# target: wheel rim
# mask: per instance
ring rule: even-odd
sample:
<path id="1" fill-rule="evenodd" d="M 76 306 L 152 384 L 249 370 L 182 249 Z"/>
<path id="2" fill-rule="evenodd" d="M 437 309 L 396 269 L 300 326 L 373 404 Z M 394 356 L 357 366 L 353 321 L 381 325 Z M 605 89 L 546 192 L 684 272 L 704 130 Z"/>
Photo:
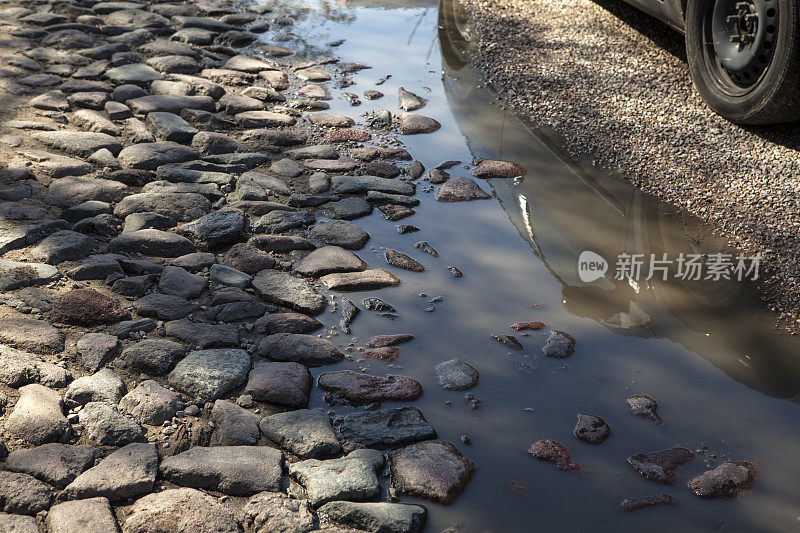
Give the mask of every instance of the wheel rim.
<path id="1" fill-rule="evenodd" d="M 778 33 L 778 0 L 714 0 L 712 9 L 706 11 L 702 26 L 704 49 L 704 62 L 707 70 L 721 91 L 731 96 L 742 96 L 753 90 L 762 79 L 772 60 Z"/>

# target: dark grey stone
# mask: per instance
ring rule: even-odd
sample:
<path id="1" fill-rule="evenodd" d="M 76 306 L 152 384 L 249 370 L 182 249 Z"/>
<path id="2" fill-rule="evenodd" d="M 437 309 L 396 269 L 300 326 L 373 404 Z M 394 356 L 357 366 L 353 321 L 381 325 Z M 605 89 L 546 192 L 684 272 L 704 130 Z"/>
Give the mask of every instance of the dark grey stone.
<path id="1" fill-rule="evenodd" d="M 424 440 L 437 438 L 437 432 L 426 420 L 420 410 L 412 407 L 401 407 L 403 408 L 385 409 L 350 413 L 343 418 L 340 424 L 335 425 L 336 435 L 343 441 L 354 443 L 361 446 L 375 448 L 391 448 Z"/>
<path id="2" fill-rule="evenodd" d="M 284 450 L 303 458 L 323 458 L 335 456 L 341 452 L 341 446 L 332 428 L 330 418 L 322 409 L 302 409 L 271 415 L 263 418 L 259 424 L 260 431 L 269 439 L 277 444 Z"/>

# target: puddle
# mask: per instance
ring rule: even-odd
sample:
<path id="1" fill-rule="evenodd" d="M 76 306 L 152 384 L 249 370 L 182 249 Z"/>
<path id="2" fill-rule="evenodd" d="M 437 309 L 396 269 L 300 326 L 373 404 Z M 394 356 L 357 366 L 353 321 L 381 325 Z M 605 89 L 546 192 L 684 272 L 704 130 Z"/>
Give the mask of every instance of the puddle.
<path id="1" fill-rule="evenodd" d="M 361 255 L 371 266 L 384 267 L 382 245 L 405 252 L 427 265 L 426 273 L 400 272 L 400 287 L 347 295 L 354 302 L 377 295 L 399 309 L 396 321 L 363 311 L 351 326 L 356 339 L 381 333 L 414 333 L 415 340 L 401 347 L 402 356 L 396 363 L 360 362 L 374 374 L 397 373 L 421 380 L 426 392 L 416 403 L 443 439 L 451 441 L 479 467 L 464 493 L 449 507 L 410 498 L 400 500 L 428 506 L 430 532 L 457 525 L 461 531 L 593 530 L 604 531 L 794 531 L 800 518 L 796 489 L 800 466 L 792 457 L 800 445 L 798 393 L 800 388 L 798 340 L 773 333 L 773 316 L 761 312 L 752 284 L 736 282 L 610 280 L 590 285 L 581 282 L 576 268 L 579 254 L 588 249 L 614 263 L 618 254 L 683 254 L 730 252 L 695 220 L 584 162 L 572 161 L 558 150 L 558 140 L 546 132 L 532 130 L 496 104 L 494 93 L 479 86 L 480 75 L 467 62 L 469 20 L 447 0 L 441 10 L 437 1 L 352 1 L 342 5 L 324 0 L 313 2 L 277 2 L 298 20 L 292 31 L 307 44 L 299 48 L 309 55 L 328 55 L 373 66 L 352 76 L 356 84 L 343 90 L 360 95 L 367 89 L 381 90 L 387 96 L 352 108 L 337 88 L 330 111 L 357 117 L 365 111 L 395 110 L 399 85 L 429 99 L 422 113 L 440 120 L 443 128 L 434 134 L 402 138 L 412 155 L 430 168 L 445 160 L 471 161 L 473 157 L 500 158 L 518 162 L 529 170 L 523 181 L 493 180 L 480 184 L 495 195 L 495 200 L 444 205 L 423 191 L 417 214 L 405 221 L 423 229 L 405 236 L 377 213 L 358 221 L 373 237 Z M 761 471 L 752 491 L 734 501 L 703 500 L 688 493 L 686 481 L 725 459 L 752 461 Z M 640 477 L 626 462 L 627 456 L 677 446 L 701 451 L 694 462 L 678 469 L 676 486 L 655 484 Z M 480 369 L 480 384 L 470 391 L 482 401 L 478 410 L 469 410 L 463 393 L 440 390 L 431 376 L 434 365 L 455 356 Z M 568 445 L 575 460 L 588 467 L 581 473 L 562 472 L 525 454 L 529 446 L 539 439 L 555 439 Z M 572 436 L 577 412 L 602 416 L 612 428 L 612 436 L 599 446 L 588 445 Z M 576 352 L 567 360 L 546 359 L 540 352 L 550 329 L 566 330 L 578 340 Z M 658 398 L 663 427 L 629 413 L 625 399 L 642 391 Z M 491 338 L 490 333 L 511 333 L 511 323 L 542 320 L 549 328 L 518 337 L 525 349 L 514 352 Z M 629 513 L 617 510 L 622 498 L 669 492 L 676 504 Z M 425 239 L 440 252 L 438 259 L 419 252 L 413 244 Z M 446 267 L 456 265 L 465 276 L 452 279 Z M 327 407 L 317 390 L 311 407 Z M 356 366 L 348 361 L 313 373 Z M 449 171 L 454 176 L 470 174 L 460 165 Z M 328 325 L 338 324 L 338 314 L 323 316 Z M 347 41 L 335 49 L 325 45 L 340 38 Z M 462 445 L 461 435 L 469 435 L 472 445 Z M 351 336 L 335 337 L 345 347 Z M 337 415 L 352 410 L 338 405 Z"/>

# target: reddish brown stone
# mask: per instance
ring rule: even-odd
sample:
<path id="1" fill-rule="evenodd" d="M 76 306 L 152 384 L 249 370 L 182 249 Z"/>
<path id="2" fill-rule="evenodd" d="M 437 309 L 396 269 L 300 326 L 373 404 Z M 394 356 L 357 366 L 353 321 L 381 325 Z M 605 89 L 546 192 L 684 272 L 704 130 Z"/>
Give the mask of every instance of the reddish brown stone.
<path id="1" fill-rule="evenodd" d="M 387 249 L 385 253 L 385 258 L 388 264 L 403 269 L 417 272 L 421 272 L 425 270 L 424 265 L 409 256 L 408 255 L 393 249 Z"/>
<path id="2" fill-rule="evenodd" d="M 577 414 L 578 420 L 574 429 L 574 433 L 576 437 L 592 444 L 598 444 L 602 442 L 611 435 L 611 430 L 607 423 L 602 418 L 588 414 Z"/>
<path id="3" fill-rule="evenodd" d="M 539 322 L 519 322 L 511 326 L 512 329 L 517 330 L 537 330 L 546 327 L 546 324 Z"/>
<path id="4" fill-rule="evenodd" d="M 620 509 L 628 512 L 651 506 L 669 504 L 673 503 L 672 497 L 668 494 L 659 494 L 655 495 L 636 498 L 625 498 L 620 504 Z"/>
<path id="5" fill-rule="evenodd" d="M 412 215 L 415 214 L 415 210 L 410 207 L 392 204 L 386 204 L 377 207 L 388 221 L 397 221 Z"/>
<path id="6" fill-rule="evenodd" d="M 658 407 L 658 402 L 651 396 L 647 394 L 637 394 L 627 399 L 627 402 L 632 412 L 638 416 L 641 416 L 649 419 L 659 424 L 663 424 L 662 420 L 657 411 Z"/>
<path id="7" fill-rule="evenodd" d="M 395 334 L 391 335 L 382 335 L 374 336 L 366 340 L 365 345 L 370 348 L 377 348 L 389 346 L 393 346 L 413 340 L 414 336 L 409 334 Z"/>
<path id="8" fill-rule="evenodd" d="M 471 171 L 473 175 L 480 178 L 510 178 L 522 176 L 526 174 L 526 170 L 521 166 L 513 162 L 497 160 L 484 160 Z"/>
<path id="9" fill-rule="evenodd" d="M 529 448 L 528 453 L 537 458 L 546 461 L 554 463 L 558 469 L 568 471 L 575 471 L 580 470 L 584 467 L 578 463 L 572 462 L 570 452 L 566 446 L 553 440 L 540 440 L 535 443 Z"/>
<path id="10" fill-rule="evenodd" d="M 675 482 L 675 474 L 674 470 L 679 466 L 692 460 L 694 456 L 690 450 L 683 448 L 673 448 L 648 454 L 637 454 L 628 458 L 628 462 L 645 478 L 652 481 L 671 484 Z"/>
<path id="11" fill-rule="evenodd" d="M 107 324 L 129 319 L 130 315 L 120 307 L 116 301 L 92 289 L 77 289 L 68 292 L 59 297 L 53 304 L 52 321 L 80 325 Z"/>
<path id="12" fill-rule="evenodd" d="M 386 361 L 393 361 L 399 358 L 400 354 L 400 349 L 395 347 L 381 347 L 379 348 L 371 349 L 364 351 L 364 356 L 368 358 L 381 360 Z"/>
<path id="13" fill-rule="evenodd" d="M 457 177 L 449 180 L 440 187 L 436 194 L 437 201 L 449 202 L 470 201 L 492 198 L 491 196 L 482 190 L 475 181 L 464 177 Z"/>
<path id="14" fill-rule="evenodd" d="M 709 498 L 734 498 L 752 486 L 757 474 L 757 466 L 745 461 L 735 463 L 727 462 L 690 480 L 688 484 L 689 489 L 698 496 Z"/>
<path id="15" fill-rule="evenodd" d="M 386 178 L 392 178 L 396 177 L 401 173 L 401 169 L 395 165 L 386 161 L 372 161 L 367 166 L 367 174 L 373 175 Z"/>

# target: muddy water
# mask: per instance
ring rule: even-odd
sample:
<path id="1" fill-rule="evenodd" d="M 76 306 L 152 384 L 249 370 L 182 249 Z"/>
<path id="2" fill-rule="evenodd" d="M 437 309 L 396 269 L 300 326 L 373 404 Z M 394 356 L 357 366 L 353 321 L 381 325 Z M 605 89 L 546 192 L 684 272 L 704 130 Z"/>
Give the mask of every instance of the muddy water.
<path id="1" fill-rule="evenodd" d="M 436 134 L 402 138 L 410 152 L 429 168 L 445 160 L 471 161 L 473 157 L 511 159 L 529 169 L 525 179 L 481 181 L 494 200 L 444 205 L 420 190 L 422 204 L 408 221 L 423 229 L 405 236 L 377 213 L 358 221 L 373 237 L 361 254 L 372 266 L 383 267 L 382 248 L 391 247 L 408 253 L 428 266 L 426 273 L 397 272 L 404 284 L 377 292 L 346 295 L 358 304 L 367 296 L 380 296 L 399 309 L 395 321 L 363 311 L 351 327 L 357 340 L 378 333 L 413 333 L 417 339 L 403 346 L 398 363 L 360 362 L 373 373 L 399 373 L 421 380 L 426 392 L 416 403 L 443 438 L 454 443 L 479 466 L 465 492 L 449 507 L 407 498 L 401 501 L 425 504 L 430 509 L 428 532 L 458 525 L 465 531 L 753 531 L 795 531 L 800 520 L 799 416 L 800 352 L 797 340 L 772 333 L 772 319 L 752 296 L 758 287 L 736 282 L 708 283 L 693 281 L 635 282 L 608 280 L 586 286 L 577 276 L 578 253 L 590 249 L 613 262 L 619 253 L 714 253 L 726 250 L 697 221 L 631 188 L 623 180 L 597 171 L 589 163 L 572 161 L 557 150 L 557 140 L 543 131 L 534 132 L 498 106 L 467 60 L 469 22 L 449 5 L 428 1 L 360 1 L 342 5 L 326 1 L 278 3 L 298 20 L 292 31 L 305 45 L 291 44 L 309 55 L 332 55 L 373 66 L 353 76 L 356 84 L 344 90 L 361 95 L 365 89 L 379 89 L 388 96 L 353 108 L 336 89 L 331 111 L 355 117 L 368 110 L 395 109 L 397 88 L 401 85 L 429 99 L 422 112 L 443 123 Z M 761 470 L 754 490 L 734 501 L 703 500 L 688 493 L 687 480 L 726 459 L 753 461 Z M 630 454 L 680 446 L 699 451 L 694 462 L 680 469 L 675 487 L 644 481 L 625 461 Z M 435 364 L 456 356 L 481 370 L 480 384 L 470 391 L 482 401 L 478 410 L 468 409 L 463 393 L 441 391 L 430 375 Z M 588 468 L 580 473 L 565 473 L 524 453 L 538 439 L 555 439 L 570 446 L 574 459 Z M 571 436 L 577 412 L 598 414 L 611 425 L 613 436 L 597 447 Z M 541 348 L 551 327 L 571 333 L 578 341 L 575 355 L 564 361 L 542 357 Z M 511 323 L 535 320 L 546 322 L 548 329 L 520 337 L 524 351 L 511 351 L 490 337 L 490 333 L 510 333 Z M 644 391 L 658 398 L 663 427 L 628 412 L 626 397 Z M 621 498 L 669 492 L 676 504 L 627 514 L 617 509 Z M 425 239 L 440 252 L 436 259 L 413 247 Z M 456 264 L 465 274 L 453 279 L 446 269 Z M 344 37 L 345 43 L 334 50 L 324 44 Z M 336 325 L 339 315 L 329 314 L 323 320 Z M 319 392 L 311 405 L 326 407 Z M 381 86 L 374 84 L 388 73 L 393 76 Z M 469 175 L 461 165 L 450 174 Z M 469 435 L 472 445 L 461 444 L 461 435 Z M 346 361 L 337 367 L 354 368 L 360 365 Z M 345 348 L 352 337 L 336 337 Z M 337 405 L 339 415 L 353 409 Z"/>

